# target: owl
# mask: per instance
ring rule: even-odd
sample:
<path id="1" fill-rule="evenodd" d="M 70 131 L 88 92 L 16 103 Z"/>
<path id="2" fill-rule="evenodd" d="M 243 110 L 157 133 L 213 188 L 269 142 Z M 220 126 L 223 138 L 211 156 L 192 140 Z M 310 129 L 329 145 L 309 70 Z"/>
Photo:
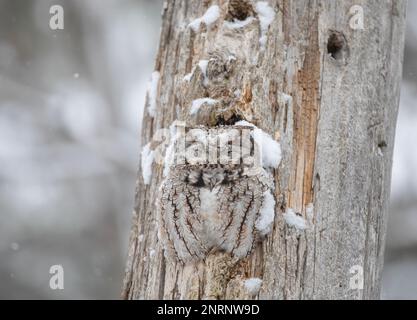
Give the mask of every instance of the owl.
<path id="1" fill-rule="evenodd" d="M 208 254 L 218 251 L 226 252 L 239 259 L 249 256 L 257 242 L 265 235 L 265 218 L 270 226 L 272 224 L 270 211 L 266 218 L 264 213 L 266 206 L 269 211 L 275 208 L 271 204 L 273 182 L 272 175 L 263 168 L 256 166 L 256 161 L 248 162 L 241 158 L 236 161 L 236 157 L 230 157 L 229 161 L 225 161 L 225 155 L 229 155 L 236 143 L 244 153 L 243 135 L 239 136 L 236 132 L 242 133 L 242 128 L 223 127 L 215 130 L 200 128 L 188 131 L 185 141 L 185 153 L 190 156 L 197 148 L 200 154 L 197 158 L 187 157 L 183 163 L 173 163 L 161 185 L 157 206 L 159 234 L 167 258 L 185 263 L 193 261 L 204 260 Z M 251 139 L 249 150 L 253 154 L 255 140 Z"/>

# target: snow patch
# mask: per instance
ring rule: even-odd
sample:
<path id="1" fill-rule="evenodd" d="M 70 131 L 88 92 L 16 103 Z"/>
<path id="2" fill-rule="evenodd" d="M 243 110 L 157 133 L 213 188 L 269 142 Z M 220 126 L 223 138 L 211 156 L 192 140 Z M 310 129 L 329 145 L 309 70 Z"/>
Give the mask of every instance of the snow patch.
<path id="1" fill-rule="evenodd" d="M 244 285 L 246 289 L 251 296 L 254 296 L 258 294 L 260 290 L 261 286 L 263 282 L 261 279 L 257 278 L 251 278 L 244 281 Z"/>
<path id="2" fill-rule="evenodd" d="M 281 153 L 281 149 L 280 144 L 276 141 L 268 134 L 262 130 L 258 129 L 254 131 L 255 135 L 254 139 L 260 143 L 262 151 L 262 162 L 264 167 L 271 168 L 278 168 L 282 158 Z"/>
<path id="3" fill-rule="evenodd" d="M 194 32 L 199 32 L 201 23 L 203 23 L 208 27 L 216 21 L 220 16 L 220 10 L 218 6 L 214 5 L 209 8 L 208 9 L 203 16 L 194 20 L 188 25 Z"/>
<path id="4" fill-rule="evenodd" d="M 282 158 L 281 148 L 280 144 L 276 141 L 267 133 L 260 129 L 254 125 L 246 121 L 240 121 L 235 124 L 237 126 L 248 126 L 254 128 L 254 133 L 253 137 L 255 142 L 258 146 L 260 154 L 262 161 L 262 167 L 267 168 L 278 168 Z"/>
<path id="5" fill-rule="evenodd" d="M 205 86 L 209 85 L 208 84 L 208 78 L 207 74 L 208 60 L 200 60 L 198 64 L 199 67 L 204 77 L 203 84 Z"/>
<path id="6" fill-rule="evenodd" d="M 302 231 L 307 229 L 307 224 L 306 220 L 302 217 L 296 214 L 293 209 L 289 208 L 288 208 L 286 213 L 283 215 L 286 222 L 290 227 L 294 227 L 295 228 L 298 230 Z"/>
<path id="7" fill-rule="evenodd" d="M 275 213 L 275 200 L 271 192 L 269 190 L 264 193 L 264 199 L 263 204 L 260 210 L 260 215 L 256 223 L 256 227 L 259 231 L 262 236 L 264 236 L 271 232 L 272 228 L 272 225 L 274 221 Z"/>
<path id="8" fill-rule="evenodd" d="M 154 151 L 150 149 L 150 143 L 143 147 L 141 154 L 141 160 L 142 174 L 144 182 L 145 185 L 149 185 L 151 180 L 152 174 L 152 166 L 154 159 Z"/>
<path id="9" fill-rule="evenodd" d="M 156 71 L 154 71 L 151 76 L 151 80 L 149 81 L 147 89 L 148 103 L 148 113 L 151 117 L 155 117 L 156 113 L 156 103 L 158 87 L 158 83 L 160 78 L 160 73 Z"/>
<path id="10" fill-rule="evenodd" d="M 249 16 L 251 17 L 248 17 L 244 20 L 239 20 L 235 19 L 232 21 L 225 21 L 224 24 L 227 28 L 232 29 L 238 29 L 243 28 L 251 23 L 256 18 Z"/>
<path id="11" fill-rule="evenodd" d="M 257 2 L 255 10 L 257 12 L 259 19 L 261 32 L 261 36 L 259 40 L 260 46 L 262 51 L 266 49 L 265 48 L 267 40 L 267 35 L 266 35 L 270 24 L 271 24 L 275 17 L 275 13 L 272 7 L 271 8 L 267 1 L 259 1 L 261 2 Z"/>
<path id="12" fill-rule="evenodd" d="M 378 156 L 383 157 L 384 155 L 381 147 L 378 147 L 377 151 L 378 155 Z"/>
<path id="13" fill-rule="evenodd" d="M 138 241 L 141 242 L 143 241 L 144 237 L 143 233 L 142 235 L 141 233 L 138 237 Z"/>
<path id="14" fill-rule="evenodd" d="M 193 72 L 190 73 L 185 76 L 184 75 L 183 81 L 190 82 L 193 74 Z"/>
<path id="15" fill-rule="evenodd" d="M 151 248 L 149 252 L 149 256 L 152 257 L 155 255 L 156 251 L 155 250 Z"/>
<path id="16" fill-rule="evenodd" d="M 192 105 L 190 111 L 190 115 L 193 115 L 197 113 L 203 104 L 213 105 L 217 103 L 217 100 L 216 100 L 209 98 L 200 98 L 202 99 L 197 99 L 192 102 Z"/>
<path id="17" fill-rule="evenodd" d="M 207 69 L 209 61 L 207 60 L 200 60 L 198 64 L 198 66 L 200 69 L 202 73 L 204 78 L 203 81 L 203 85 L 206 86 L 208 85 L 208 82 Z M 190 82 L 195 71 L 196 67 L 194 67 L 190 73 L 184 76 L 183 81 L 188 82 Z"/>

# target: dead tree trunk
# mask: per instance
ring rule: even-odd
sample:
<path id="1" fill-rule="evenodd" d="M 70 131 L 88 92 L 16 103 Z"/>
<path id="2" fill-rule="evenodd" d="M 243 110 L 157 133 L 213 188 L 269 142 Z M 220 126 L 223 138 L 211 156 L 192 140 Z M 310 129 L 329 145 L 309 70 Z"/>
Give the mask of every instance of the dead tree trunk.
<path id="1" fill-rule="evenodd" d="M 203 262 L 191 264 L 167 263 L 157 236 L 155 201 L 162 178 L 163 166 L 153 163 L 149 184 L 145 185 L 141 171 L 138 178 L 136 205 L 134 212 L 123 292 L 123 297 L 129 299 L 251 299 L 379 299 L 384 251 L 393 149 L 401 80 L 405 22 L 406 0 L 366 0 L 354 8 L 357 1 L 309 0 L 270 0 L 260 4 L 255 1 L 215 0 L 211 1 L 174 0 L 165 2 L 160 46 L 155 65 L 154 87 L 150 88 L 143 124 L 142 145 L 148 144 L 160 128 L 168 128 L 174 120 L 197 121 L 189 115 L 193 99 L 214 98 L 221 104 L 205 108 L 207 114 L 201 116 L 208 126 L 217 124 L 211 115 L 226 107 L 230 112 L 221 118 L 226 122 L 236 118 L 248 120 L 267 132 L 281 144 L 283 159 L 278 169 L 274 171 L 276 210 L 273 230 L 250 257 L 233 265 L 222 264 L 221 253 Z M 306 229 L 298 229 L 283 217 L 290 207 L 306 224 Z M 257 277 L 263 281 L 260 290 L 248 290 L 244 280 Z"/>

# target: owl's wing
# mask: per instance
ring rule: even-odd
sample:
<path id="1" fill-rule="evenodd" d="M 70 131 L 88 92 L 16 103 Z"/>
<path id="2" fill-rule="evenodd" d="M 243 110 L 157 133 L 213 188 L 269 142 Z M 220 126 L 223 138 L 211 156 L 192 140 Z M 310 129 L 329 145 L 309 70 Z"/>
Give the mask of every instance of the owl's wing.
<path id="1" fill-rule="evenodd" d="M 252 251 L 257 239 L 257 231 L 255 226 L 263 201 L 264 192 L 268 189 L 268 186 L 260 181 L 258 177 L 245 177 L 236 181 L 236 183 L 225 187 L 220 206 L 220 214 L 225 217 L 225 222 L 223 230 L 223 235 L 219 247 L 224 250 L 239 258 L 243 258 L 249 255 Z"/>
<path id="2" fill-rule="evenodd" d="M 174 178 L 168 178 L 162 183 L 160 199 L 158 205 L 158 214 L 161 239 L 167 251 L 168 256 L 182 262 L 185 262 L 196 259 L 203 259 L 208 251 L 199 236 L 201 233 L 201 224 L 199 214 L 200 204 L 198 188 L 194 187 Z"/>

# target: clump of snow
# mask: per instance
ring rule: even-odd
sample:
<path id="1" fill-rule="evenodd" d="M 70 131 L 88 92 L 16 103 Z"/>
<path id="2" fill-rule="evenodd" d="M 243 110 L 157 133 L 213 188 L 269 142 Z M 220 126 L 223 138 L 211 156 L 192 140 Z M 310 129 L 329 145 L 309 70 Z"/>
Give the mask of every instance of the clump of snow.
<path id="1" fill-rule="evenodd" d="M 197 99 L 192 102 L 192 105 L 190 111 L 190 115 L 193 115 L 197 113 L 203 104 L 205 104 L 212 105 L 217 103 L 217 100 L 209 98 L 200 98 L 202 99 Z"/>
<path id="2" fill-rule="evenodd" d="M 276 141 L 267 133 L 260 129 L 254 125 L 246 121 L 239 121 L 234 125 L 241 126 L 248 126 L 254 128 L 254 133 L 253 137 L 255 142 L 258 146 L 260 154 L 260 157 L 262 161 L 262 166 L 265 168 L 278 168 L 282 158 L 281 148 L 280 144 Z"/>
<path id="3" fill-rule="evenodd" d="M 220 16 L 220 10 L 218 6 L 214 5 L 209 8 L 208 9 L 203 16 L 194 20 L 188 25 L 194 32 L 199 32 L 201 23 L 203 23 L 208 27 L 216 21 Z"/>
<path id="4" fill-rule="evenodd" d="M 143 241 L 144 237 L 143 233 L 142 235 L 141 233 L 138 237 L 138 241 L 141 242 Z"/>
<path id="5" fill-rule="evenodd" d="M 154 151 L 150 149 L 150 143 L 143 147 L 141 155 L 141 160 L 142 174 L 144 182 L 145 185 L 149 185 L 152 175 L 152 164 L 154 160 Z"/>
<path id="6" fill-rule="evenodd" d="M 259 229 L 260 234 L 263 236 L 267 235 L 272 229 L 272 225 L 274 221 L 275 213 L 275 200 L 271 192 L 269 190 L 264 193 L 264 199 L 262 207 L 260 210 L 260 215 L 257 221 L 256 222 L 256 227 L 258 231 Z"/>
<path id="7" fill-rule="evenodd" d="M 183 81 L 190 82 L 193 74 L 193 72 L 190 73 L 184 76 Z"/>
<path id="8" fill-rule="evenodd" d="M 227 28 L 232 29 L 238 29 L 243 28 L 251 23 L 255 18 L 250 16 L 243 20 L 239 20 L 235 19 L 232 21 L 225 21 L 224 24 Z"/>
<path id="9" fill-rule="evenodd" d="M 209 60 L 200 60 L 198 64 L 199 69 L 200 67 L 201 72 L 203 75 L 203 85 L 206 87 L 208 84 L 207 68 L 208 66 Z M 188 82 L 190 82 L 195 71 L 196 67 L 194 67 L 190 73 L 184 76 L 183 81 Z"/>
<path id="10" fill-rule="evenodd" d="M 156 71 L 155 70 L 152 74 L 151 79 L 148 84 L 147 90 L 148 102 L 148 109 L 147 107 L 148 112 L 151 117 L 155 117 L 156 113 L 156 103 L 158 87 L 158 83 L 160 78 L 160 73 Z"/>
<path id="11" fill-rule="evenodd" d="M 264 50 L 266 45 L 267 39 L 266 33 L 267 33 L 270 24 L 271 24 L 275 17 L 275 13 L 272 7 L 271 8 L 267 1 L 259 1 L 261 2 L 257 2 L 255 10 L 257 12 L 260 24 L 261 34 L 260 41 L 259 39 L 261 50 Z"/>
<path id="12" fill-rule="evenodd" d="M 298 230 L 302 231 L 307 229 L 307 224 L 306 220 L 302 217 L 296 214 L 293 209 L 289 208 L 288 208 L 286 213 L 283 215 L 286 222 L 290 227 L 294 227 L 295 228 Z"/>
<path id="13" fill-rule="evenodd" d="M 156 251 L 155 250 L 151 248 L 149 252 L 149 256 L 152 257 L 155 255 Z"/>
<path id="14" fill-rule="evenodd" d="M 383 151 L 381 147 L 378 147 L 377 151 L 378 155 L 378 156 L 383 157 L 384 155 Z"/>
<path id="15" fill-rule="evenodd" d="M 244 281 L 244 285 L 246 289 L 251 296 L 254 296 L 258 294 L 260 290 L 261 286 L 263 282 L 261 279 L 257 278 L 251 278 Z"/>
<path id="16" fill-rule="evenodd" d="M 209 60 L 200 60 L 198 64 L 199 68 L 200 68 L 203 75 L 204 76 L 203 85 L 206 86 L 208 85 L 207 69 Z"/>
<path id="17" fill-rule="evenodd" d="M 261 146 L 262 150 L 262 162 L 264 167 L 271 168 L 278 168 L 281 161 L 281 148 L 279 143 L 273 139 L 270 135 L 263 131 L 258 128 L 255 132 L 255 141 L 260 141 Z"/>

